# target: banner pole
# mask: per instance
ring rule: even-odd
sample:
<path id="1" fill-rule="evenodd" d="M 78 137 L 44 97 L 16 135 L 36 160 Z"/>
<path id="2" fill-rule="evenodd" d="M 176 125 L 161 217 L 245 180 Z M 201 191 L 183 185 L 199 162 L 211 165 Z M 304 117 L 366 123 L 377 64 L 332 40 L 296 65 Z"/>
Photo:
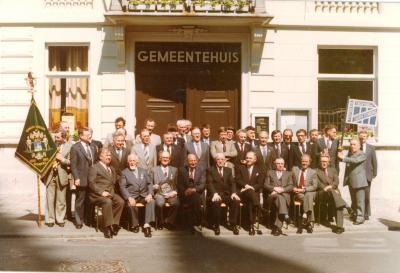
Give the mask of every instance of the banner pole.
<path id="1" fill-rule="evenodd" d="M 41 212 L 40 191 L 40 177 L 41 176 L 37 175 L 37 184 L 38 200 L 38 227 L 40 228 L 42 225 Z"/>
<path id="2" fill-rule="evenodd" d="M 350 98 L 350 96 L 348 96 L 347 99 L 346 105 L 346 109 L 344 118 L 342 118 L 341 123 L 341 134 L 342 132 L 339 145 L 338 150 L 341 151 L 343 150 L 343 145 L 345 129 L 346 121 L 345 123 L 347 116 L 348 106 Z"/>

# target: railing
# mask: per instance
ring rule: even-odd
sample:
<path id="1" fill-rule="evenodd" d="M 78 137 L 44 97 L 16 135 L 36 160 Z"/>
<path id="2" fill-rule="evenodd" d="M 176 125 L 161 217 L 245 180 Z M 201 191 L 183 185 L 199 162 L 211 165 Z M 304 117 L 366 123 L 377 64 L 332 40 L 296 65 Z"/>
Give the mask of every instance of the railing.
<path id="1" fill-rule="evenodd" d="M 254 13 L 256 0 L 183 0 L 127 0 L 125 7 L 123 4 L 123 10 L 130 12 L 173 12 L 180 13 L 184 12 L 189 13 Z"/>
<path id="2" fill-rule="evenodd" d="M 326 125 L 333 124 L 337 127 L 337 131 L 340 132 L 344 130 L 345 132 L 345 136 L 352 136 L 352 135 L 357 133 L 357 125 L 351 124 L 346 124 L 346 128 L 342 128 L 342 119 L 345 118 L 346 112 L 346 108 L 334 108 L 330 109 L 319 109 L 318 112 L 318 129 L 322 131 L 325 127 Z"/>

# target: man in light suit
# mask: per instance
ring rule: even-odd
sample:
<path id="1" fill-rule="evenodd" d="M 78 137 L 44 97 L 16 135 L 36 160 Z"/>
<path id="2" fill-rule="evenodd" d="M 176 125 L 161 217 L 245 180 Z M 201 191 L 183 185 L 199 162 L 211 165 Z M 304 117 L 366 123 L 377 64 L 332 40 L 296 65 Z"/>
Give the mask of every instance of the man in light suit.
<path id="1" fill-rule="evenodd" d="M 148 131 L 149 135 L 149 143 L 150 143 L 155 146 L 161 144 L 161 137 L 153 132 L 155 128 L 156 124 L 155 120 L 150 118 L 147 118 L 144 123 L 144 129 L 146 129 Z M 142 143 L 142 139 L 141 134 L 138 134 L 136 137 L 135 141 L 136 145 L 138 143 Z"/>
<path id="2" fill-rule="evenodd" d="M 225 127 L 221 127 L 218 129 L 219 139 L 220 140 L 212 141 L 210 148 L 210 152 L 213 159 L 215 159 L 217 153 L 222 153 L 224 154 L 227 161 L 225 166 L 231 168 L 234 176 L 235 176 L 234 171 L 234 166 L 233 162 L 232 162 L 237 155 L 237 151 L 233 142 L 231 141 L 227 141 L 227 134 L 226 129 Z"/>
<path id="3" fill-rule="evenodd" d="M 188 154 L 187 159 L 187 166 L 179 168 L 178 179 L 178 191 L 179 197 L 181 202 L 188 205 L 190 208 L 192 213 L 190 216 L 189 222 L 191 227 L 192 234 L 195 231 L 201 232 L 201 219 L 202 215 L 201 210 L 201 204 L 204 203 L 204 192 L 206 185 L 206 169 L 199 165 L 198 164 L 196 155 L 192 154 Z"/>
<path id="4" fill-rule="evenodd" d="M 159 229 L 163 229 L 164 225 L 169 228 L 174 228 L 179 205 L 179 201 L 177 193 L 177 188 L 178 180 L 177 182 L 178 173 L 177 168 L 170 166 L 170 156 L 169 152 L 165 151 L 160 151 L 159 157 L 160 165 L 153 167 L 150 173 L 150 180 L 152 181 L 155 199 L 155 204 L 159 211 L 160 219 Z M 167 216 L 164 221 L 163 207 L 167 202 L 170 206 Z"/>
<path id="5" fill-rule="evenodd" d="M 297 215 L 298 223 L 297 222 L 298 228 L 297 233 L 302 233 L 303 226 L 307 231 L 309 233 L 313 233 L 312 224 L 315 220 L 314 215 L 313 203 L 316 195 L 316 191 L 318 187 L 318 181 L 316 175 L 316 171 L 310 168 L 311 159 L 309 154 L 304 153 L 301 157 L 301 168 L 294 166 L 292 169 L 293 181 L 294 185 L 293 192 L 295 201 L 301 201 L 303 208 L 303 215 Z M 303 221 L 300 221 L 302 217 Z"/>
<path id="6" fill-rule="evenodd" d="M 186 143 L 190 142 L 192 139 L 190 135 L 188 133 L 188 129 L 189 131 L 188 125 L 189 125 L 187 120 L 183 120 L 182 118 L 182 120 L 178 120 L 176 124 L 177 124 L 178 133 L 178 137 L 182 138 L 185 142 Z"/>
<path id="7" fill-rule="evenodd" d="M 328 166 L 335 168 L 339 173 L 339 168 L 338 151 L 339 143 L 337 139 L 335 139 L 337 130 L 335 125 L 327 125 L 324 129 L 324 136 L 321 138 L 317 140 L 317 152 L 320 156 L 321 153 L 326 154 L 328 154 L 330 158 L 330 165 Z"/>
<path id="8" fill-rule="evenodd" d="M 353 224 L 358 225 L 364 223 L 365 209 L 365 190 L 368 185 L 366 174 L 366 169 L 365 165 L 367 157 L 365 153 L 360 150 L 360 142 L 357 138 L 350 140 L 350 149 L 348 155 L 345 157 L 341 151 L 338 155 L 339 159 L 346 163 L 345 175 L 344 182 L 344 186 L 349 186 L 350 193 L 352 202 L 352 207 L 353 211 L 356 211 L 357 215 L 354 220 Z"/>
<path id="9" fill-rule="evenodd" d="M 139 223 L 137 203 L 142 203 L 145 207 L 145 222 L 143 228 L 144 236 L 149 238 L 152 237 L 150 223 L 155 221 L 155 203 L 153 197 L 153 191 L 152 182 L 146 170 L 137 166 L 139 160 L 136 154 L 130 154 L 128 157 L 128 167 L 122 171 L 120 180 L 119 181 L 120 191 L 122 196 L 127 203 L 128 207 L 130 210 L 132 225 L 132 231 L 136 233 L 139 231 Z"/>
<path id="10" fill-rule="evenodd" d="M 366 163 L 365 161 L 366 173 L 368 185 L 365 189 L 365 220 L 369 220 L 370 215 L 371 217 L 370 197 L 371 183 L 373 179 L 377 176 L 377 171 L 378 167 L 376 154 L 374 146 L 367 143 L 368 136 L 368 132 L 366 130 L 362 130 L 358 134 L 361 146 L 360 148 L 367 156 Z"/>
<path id="11" fill-rule="evenodd" d="M 66 190 L 69 183 L 70 163 L 70 150 L 73 142 L 67 141 L 67 132 L 62 130 L 56 130 L 54 133 L 54 138 L 55 142 L 58 147 L 58 153 L 52 167 L 44 177 L 43 180 L 46 186 L 46 207 L 45 224 L 49 227 L 53 227 L 55 223 L 61 227 L 65 225 L 64 219 L 66 214 Z"/>
<path id="12" fill-rule="evenodd" d="M 113 140 L 112 144 L 108 149 L 110 150 L 112 158 L 111 159 L 111 165 L 115 170 L 117 175 L 117 179 L 118 181 L 122 171 L 122 170 L 126 168 L 127 166 L 127 158 L 129 153 L 128 149 L 124 147 L 125 137 L 122 133 L 115 132 L 113 136 Z"/>
<path id="13" fill-rule="evenodd" d="M 290 202 L 290 194 L 293 189 L 293 178 L 291 172 L 285 170 L 285 164 L 284 159 L 278 157 L 275 161 L 275 170 L 270 170 L 267 174 L 265 180 L 264 187 L 268 190 L 269 195 L 266 201 L 270 212 L 272 207 L 274 207 L 276 212 L 274 217 L 275 219 L 271 234 L 278 236 L 282 234 L 283 221 L 287 222 L 289 218 L 288 213 Z"/>
<path id="14" fill-rule="evenodd" d="M 328 204 L 328 207 L 333 207 L 336 212 L 336 226 L 333 230 L 334 233 L 340 234 L 344 232 L 343 223 L 343 209 L 348 206 L 342 197 L 338 188 L 339 182 L 338 173 L 335 168 L 329 166 L 329 161 L 330 159 L 328 154 L 323 154 L 319 157 L 320 163 L 319 167 L 316 171 L 317 178 L 318 182 L 318 190 L 317 194 L 320 204 Z M 323 216 L 322 219 L 326 219 Z"/>
<path id="15" fill-rule="evenodd" d="M 78 130 L 80 140 L 71 147 L 70 154 L 71 173 L 74 180 L 74 184 L 76 188 L 75 213 L 75 225 L 77 229 L 82 228 L 82 221 L 84 220 L 85 206 L 86 189 L 88 185 L 88 179 L 89 169 L 93 164 L 97 162 L 96 148 L 94 144 L 90 143 L 91 137 L 90 128 L 85 127 Z"/>
<path id="16" fill-rule="evenodd" d="M 150 134 L 148 130 L 146 129 L 142 129 L 140 136 L 141 141 L 133 146 L 131 153 L 136 155 L 138 158 L 138 166 L 141 168 L 145 169 L 146 171 L 150 171 L 151 169 L 157 165 L 157 155 L 155 146 L 150 141 Z"/>
<path id="17" fill-rule="evenodd" d="M 195 126 L 192 130 L 192 141 L 187 143 L 185 143 L 187 153 L 196 155 L 197 159 L 199 165 L 206 169 L 208 168 L 210 164 L 209 151 L 209 147 L 206 143 L 202 142 L 201 141 L 201 132 L 199 128 Z"/>
<path id="18" fill-rule="evenodd" d="M 124 201 L 122 199 L 115 191 L 115 185 L 117 182 L 117 177 L 116 172 L 112 166 L 110 166 L 111 160 L 111 153 L 106 147 L 100 151 L 100 161 L 90 167 L 89 171 L 88 180 L 90 191 L 88 195 L 91 203 L 102 207 L 103 221 L 103 230 L 105 238 L 111 238 L 117 235 L 119 230 L 119 225 L 120 219 L 124 205 Z"/>

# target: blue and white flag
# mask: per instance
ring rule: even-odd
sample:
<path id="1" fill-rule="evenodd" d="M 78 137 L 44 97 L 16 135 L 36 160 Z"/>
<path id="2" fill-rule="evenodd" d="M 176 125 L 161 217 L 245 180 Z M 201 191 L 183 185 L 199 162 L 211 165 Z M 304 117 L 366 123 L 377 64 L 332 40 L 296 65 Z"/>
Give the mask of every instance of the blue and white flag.
<path id="1" fill-rule="evenodd" d="M 357 124 L 373 126 L 377 126 L 377 113 L 378 109 L 376 104 L 372 101 L 352 99 L 348 100 L 346 115 L 346 123 L 351 124 Z"/>

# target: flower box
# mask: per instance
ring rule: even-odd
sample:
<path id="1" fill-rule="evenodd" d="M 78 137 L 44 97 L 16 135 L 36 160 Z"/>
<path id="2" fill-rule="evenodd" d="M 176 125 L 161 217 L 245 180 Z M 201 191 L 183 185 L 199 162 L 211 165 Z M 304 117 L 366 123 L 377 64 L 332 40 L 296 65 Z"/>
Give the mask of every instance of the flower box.
<path id="1" fill-rule="evenodd" d="M 170 4 L 163 5 L 161 4 L 157 4 L 157 11 L 167 12 L 171 11 L 176 12 L 182 12 L 184 8 L 183 5 L 183 4 L 170 5 Z"/>
<path id="2" fill-rule="evenodd" d="M 248 5 L 246 5 L 241 7 L 237 6 L 236 8 L 236 12 L 239 13 L 246 13 L 250 11 L 250 9 Z"/>
<path id="3" fill-rule="evenodd" d="M 223 4 L 222 9 L 222 11 L 225 12 L 233 12 L 237 9 L 236 8 L 235 6 L 224 6 Z"/>
<path id="4" fill-rule="evenodd" d="M 154 4 L 139 4 L 135 5 L 133 4 L 129 4 L 128 6 L 128 10 L 131 11 L 155 11 L 156 7 L 156 5 Z"/>

